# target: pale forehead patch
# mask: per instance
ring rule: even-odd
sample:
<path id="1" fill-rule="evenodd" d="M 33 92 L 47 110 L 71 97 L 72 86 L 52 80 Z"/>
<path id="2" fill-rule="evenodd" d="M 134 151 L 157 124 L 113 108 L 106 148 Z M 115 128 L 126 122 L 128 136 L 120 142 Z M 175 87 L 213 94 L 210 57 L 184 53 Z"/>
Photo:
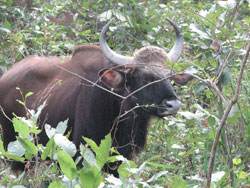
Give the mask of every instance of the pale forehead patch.
<path id="1" fill-rule="evenodd" d="M 136 51 L 134 55 L 134 60 L 136 64 L 165 64 L 165 63 L 168 59 L 167 53 L 161 48 L 154 46 L 146 46 L 148 47 L 144 47 Z"/>

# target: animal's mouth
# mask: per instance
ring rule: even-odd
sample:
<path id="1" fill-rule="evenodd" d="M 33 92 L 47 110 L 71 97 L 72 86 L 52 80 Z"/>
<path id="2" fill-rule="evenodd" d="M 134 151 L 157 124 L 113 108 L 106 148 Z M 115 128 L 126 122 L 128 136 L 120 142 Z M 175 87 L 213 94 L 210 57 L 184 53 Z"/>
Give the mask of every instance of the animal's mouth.
<path id="1" fill-rule="evenodd" d="M 161 113 L 161 116 L 165 117 L 168 116 L 172 116 L 176 115 L 178 111 L 163 111 L 165 112 Z"/>
<path id="2" fill-rule="evenodd" d="M 172 116 L 176 115 L 178 111 L 181 107 L 181 102 L 178 100 L 172 100 L 170 101 L 164 101 L 162 106 L 161 107 L 160 109 L 159 107 L 159 115 L 162 117 L 168 116 Z"/>

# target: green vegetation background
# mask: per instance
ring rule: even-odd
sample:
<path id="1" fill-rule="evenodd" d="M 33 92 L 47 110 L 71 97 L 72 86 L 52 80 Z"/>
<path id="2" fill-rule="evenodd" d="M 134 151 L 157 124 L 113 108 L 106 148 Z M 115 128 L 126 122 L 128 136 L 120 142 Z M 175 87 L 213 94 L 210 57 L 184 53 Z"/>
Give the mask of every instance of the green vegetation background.
<path id="1" fill-rule="evenodd" d="M 100 1 L 90 0 L 54 0 L 50 1 L 42 0 L 15 0 L 0 0 L 0 75 L 7 71 L 9 67 L 23 58 L 30 55 L 49 56 L 65 56 L 70 55 L 76 45 L 89 43 L 98 44 L 99 34 L 104 24 L 111 18 L 116 18 L 109 32 L 109 45 L 118 52 L 132 55 L 135 50 L 150 44 L 169 50 L 173 45 L 175 39 L 172 27 L 167 23 L 166 18 L 172 19 L 182 30 L 184 34 L 184 50 L 179 62 L 169 66 L 177 72 L 185 71 L 199 76 L 203 81 L 208 80 L 215 83 L 225 97 L 230 99 L 235 91 L 236 80 L 246 47 L 250 40 L 250 0 L 229 1 L 167 0 L 120 0 Z M 225 107 L 217 92 L 212 89 L 205 83 L 197 79 L 193 79 L 187 86 L 174 86 L 183 104 L 181 112 L 175 117 L 171 117 L 164 120 L 153 120 L 149 131 L 146 148 L 135 161 L 136 166 L 130 166 L 131 171 L 119 179 L 112 178 L 107 174 L 101 174 L 100 182 L 106 187 L 187 187 L 203 187 L 205 183 L 209 157 L 217 128 L 224 111 Z M 213 187 L 250 187 L 250 68 L 249 60 L 244 73 L 238 102 L 231 111 L 225 127 L 220 138 L 217 150 L 213 176 Z M 61 186 L 74 187 L 80 187 L 81 181 L 74 180 L 67 181 L 62 180 L 65 173 L 50 167 L 43 167 L 38 177 L 34 177 L 28 173 L 17 176 L 10 175 L 6 164 L 1 161 L 0 172 L 0 186 L 10 187 L 16 185 L 23 185 L 29 187 L 35 186 L 38 181 L 42 187 L 57 187 Z M 96 187 L 96 183 L 90 186 Z M 80 173 L 77 177 L 82 178 Z M 127 162 L 128 167 L 131 162 Z"/>

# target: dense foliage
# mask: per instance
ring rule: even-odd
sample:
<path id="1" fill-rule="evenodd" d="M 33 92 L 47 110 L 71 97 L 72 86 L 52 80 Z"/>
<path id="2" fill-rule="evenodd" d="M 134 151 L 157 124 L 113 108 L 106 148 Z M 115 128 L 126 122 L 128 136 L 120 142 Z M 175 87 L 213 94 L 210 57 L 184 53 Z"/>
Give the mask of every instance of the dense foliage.
<path id="1" fill-rule="evenodd" d="M 167 50 L 171 48 L 175 39 L 172 27 L 167 23 L 166 18 L 172 19 L 182 30 L 184 34 L 184 47 L 183 54 L 179 62 L 169 66 L 177 72 L 188 72 L 198 76 L 186 86 L 176 86 L 177 92 L 183 103 L 182 110 L 176 117 L 169 117 L 164 120 L 154 119 L 151 124 L 146 148 L 136 161 L 128 161 L 121 156 L 115 157 L 108 157 L 111 141 L 108 135 L 99 147 L 91 140 L 85 138 L 92 151 L 86 145 L 81 148 L 86 168 L 77 169 L 75 163 L 80 162 L 72 160 L 76 147 L 62 134 L 67 122 L 62 122 L 55 131 L 47 127 L 51 139 L 46 148 L 33 142 L 31 135 L 35 136 L 40 132 L 35 127 L 37 117 L 39 113 L 29 109 L 30 119 L 16 117 L 13 121 L 16 130 L 19 134 L 18 141 L 11 145 L 8 152 L 4 151 L 0 141 L 0 154 L 2 158 L 0 170 L 0 186 L 10 187 L 16 185 L 22 185 L 28 187 L 95 187 L 99 186 L 104 187 L 201 187 L 205 186 L 209 158 L 215 135 L 227 105 L 226 101 L 230 100 L 235 93 L 236 81 L 245 51 L 246 45 L 250 43 L 249 27 L 250 21 L 250 0 L 207 1 L 187 0 L 182 1 L 154 0 L 97 1 L 91 0 L 56 0 L 48 1 L 42 0 L 28 1 L 1 0 L 0 5 L 0 75 L 16 62 L 29 55 L 70 55 L 77 44 L 91 43 L 98 44 L 99 35 L 102 27 L 110 18 L 116 18 L 109 34 L 109 45 L 119 53 L 131 54 L 137 49 L 145 45 L 154 45 L 159 46 Z M 238 102 L 233 107 L 222 131 L 218 145 L 214 167 L 211 187 L 246 187 L 250 185 L 250 68 L 249 60 L 243 75 Z M 32 160 L 35 158 L 37 163 L 32 167 L 27 166 L 26 172 L 14 176 L 8 169 L 7 161 L 12 159 L 21 160 L 26 159 Z M 122 160 L 122 164 L 119 170 L 120 178 L 118 179 L 105 173 L 100 170 L 106 161 Z M 52 163 L 47 165 L 42 161 L 47 157 L 52 158 Z M 218 90 L 214 89 L 209 83 L 213 83 Z M 36 156 L 42 152 L 41 159 Z M 33 93 L 29 93 L 24 97 L 28 97 Z M 25 100 L 21 104 L 25 106 Z M 58 170 L 58 162 L 61 168 Z"/>

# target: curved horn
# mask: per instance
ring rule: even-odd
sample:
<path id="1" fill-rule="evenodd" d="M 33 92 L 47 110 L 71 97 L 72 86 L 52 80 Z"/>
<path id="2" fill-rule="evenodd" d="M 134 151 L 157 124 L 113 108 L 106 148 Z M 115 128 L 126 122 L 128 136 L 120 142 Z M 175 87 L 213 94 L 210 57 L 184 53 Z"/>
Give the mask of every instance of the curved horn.
<path id="1" fill-rule="evenodd" d="M 181 31 L 176 25 L 175 23 L 168 19 L 167 19 L 170 24 L 174 27 L 176 35 L 176 41 L 173 47 L 168 54 L 169 61 L 172 62 L 176 62 L 179 58 L 181 54 L 183 45 L 183 35 Z"/>
<path id="2" fill-rule="evenodd" d="M 129 57 L 123 56 L 117 53 L 110 49 L 107 43 L 106 37 L 106 33 L 112 21 L 112 18 L 104 27 L 102 31 L 100 36 L 99 41 L 101 48 L 102 51 L 107 58 L 114 63 L 120 65 L 124 65 L 132 63 L 133 57 Z"/>

